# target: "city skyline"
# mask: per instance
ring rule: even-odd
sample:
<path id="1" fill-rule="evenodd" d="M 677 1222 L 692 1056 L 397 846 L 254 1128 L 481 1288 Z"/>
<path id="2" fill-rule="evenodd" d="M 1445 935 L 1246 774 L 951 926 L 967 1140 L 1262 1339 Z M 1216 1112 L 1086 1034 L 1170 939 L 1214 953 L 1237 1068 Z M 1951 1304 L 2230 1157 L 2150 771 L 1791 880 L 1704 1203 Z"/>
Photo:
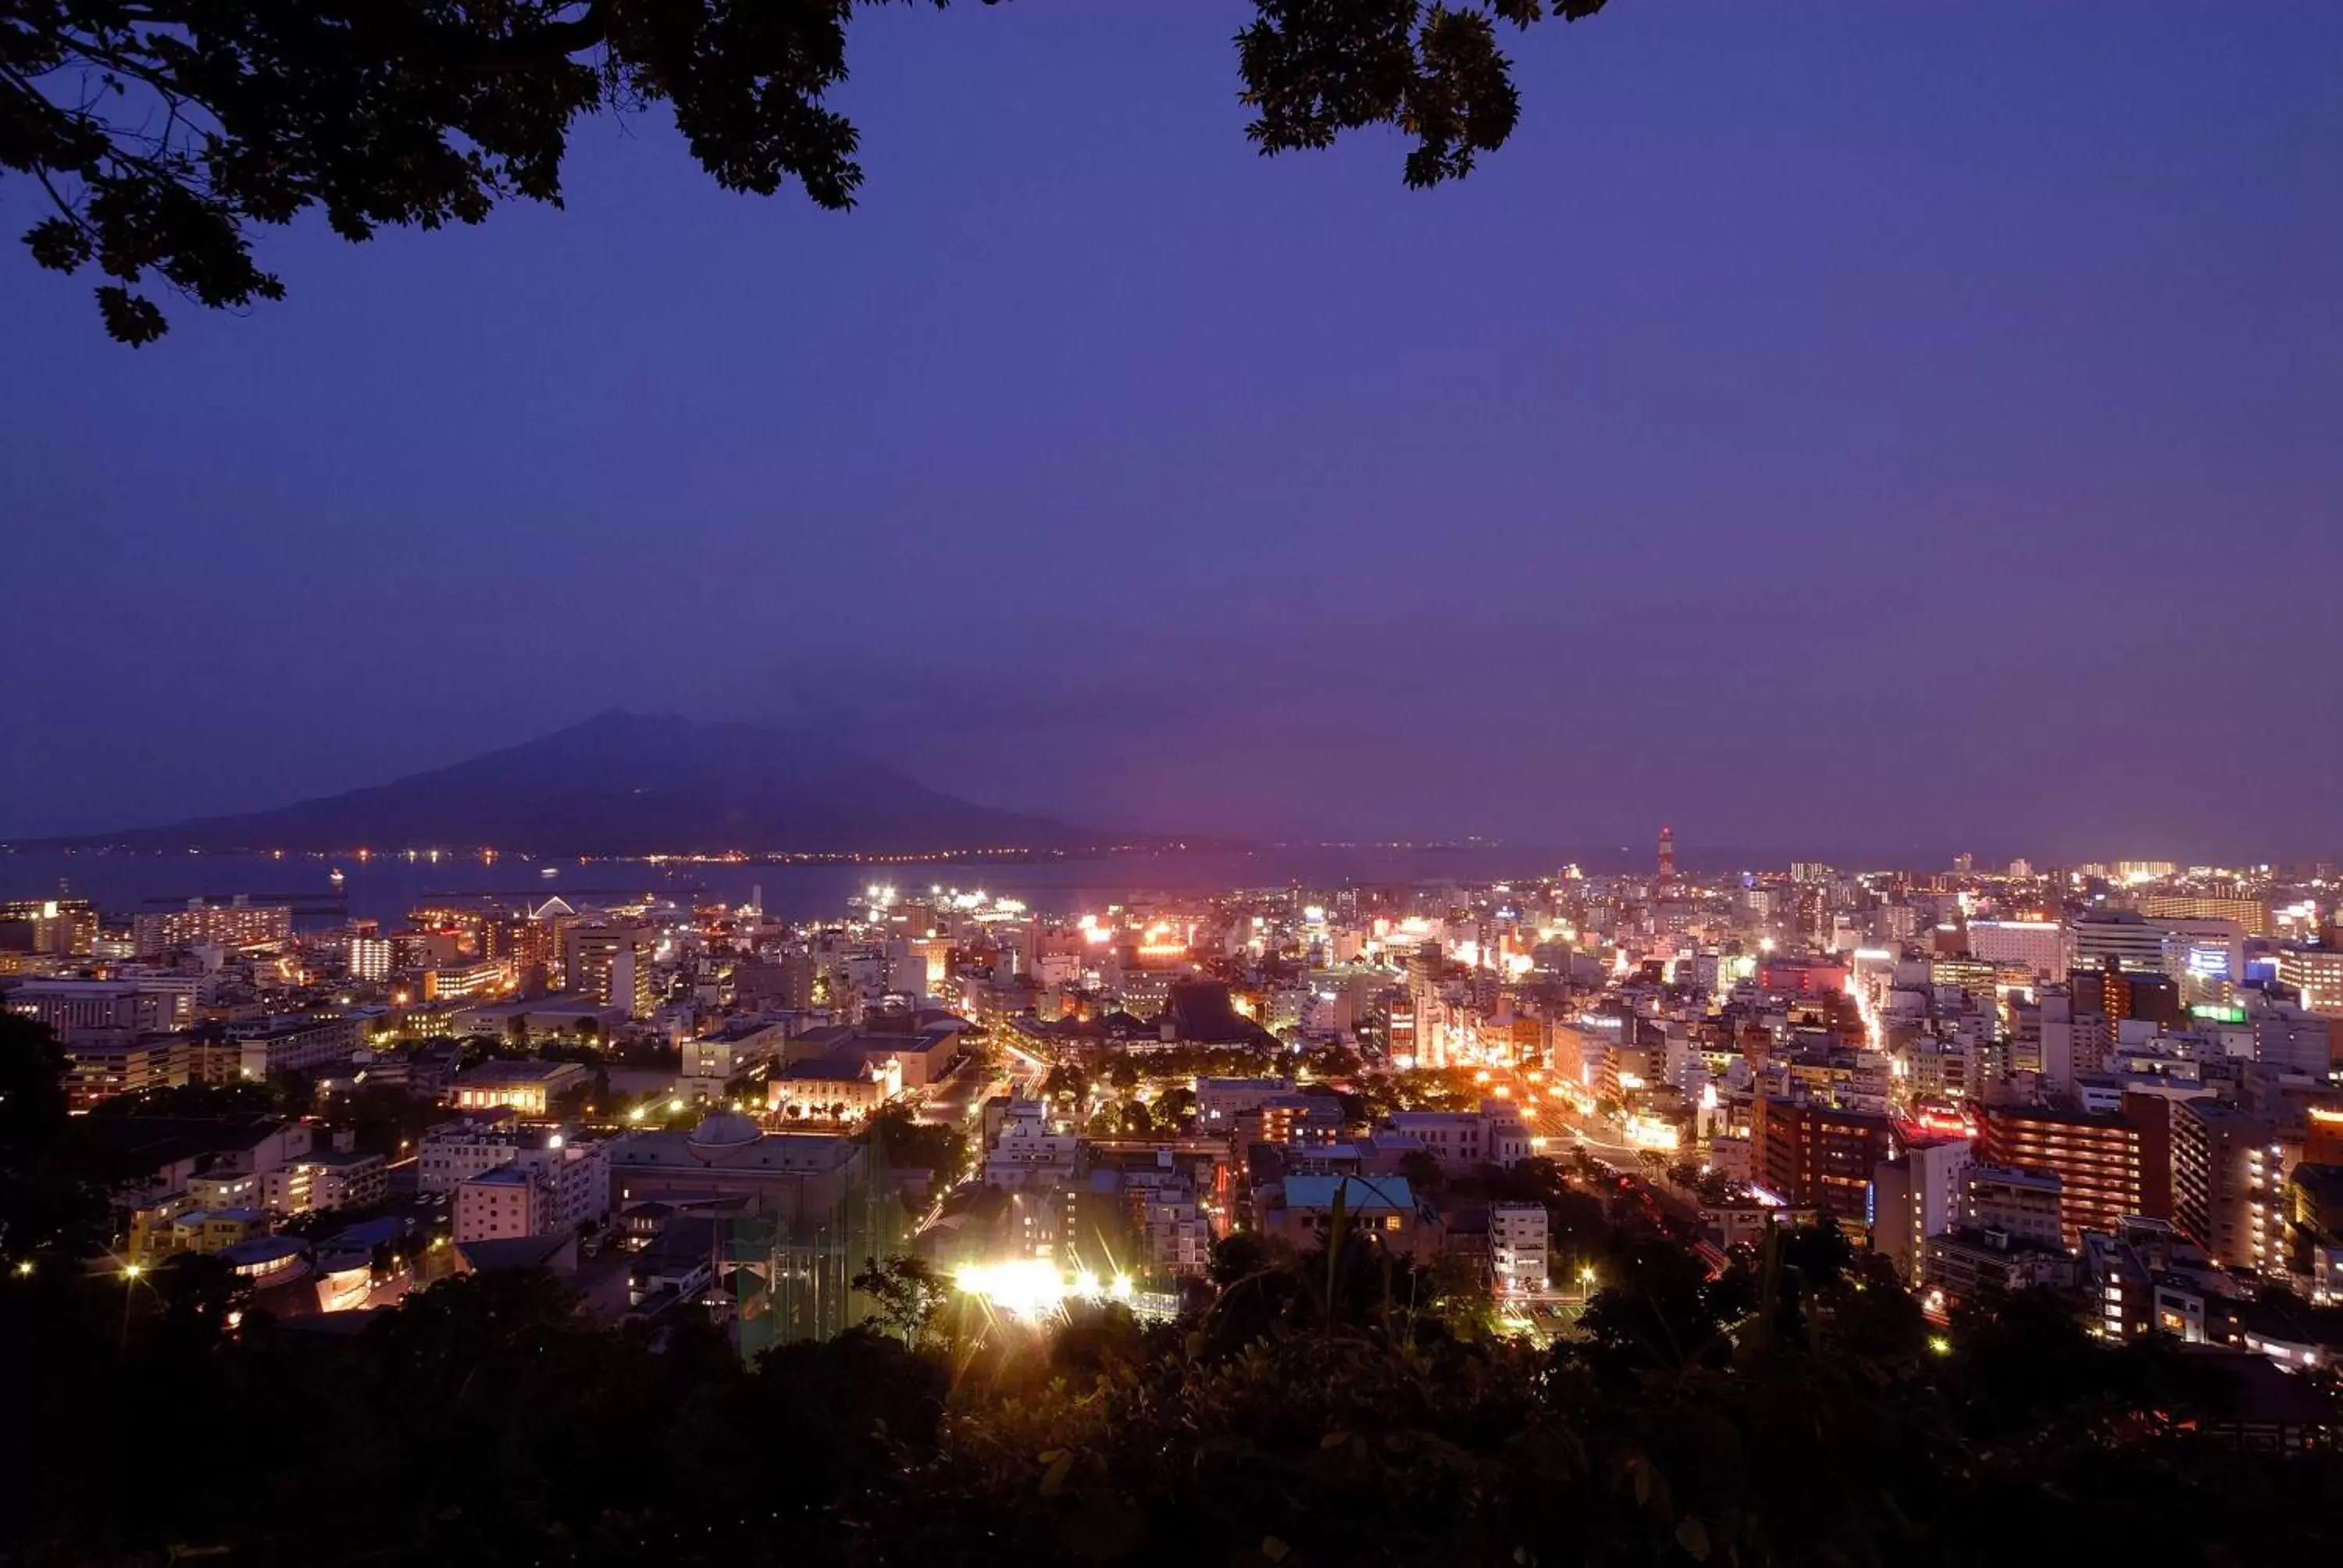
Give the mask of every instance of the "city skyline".
<path id="1" fill-rule="evenodd" d="M 852 108 L 871 176 L 854 215 L 729 196 L 695 180 L 659 117 L 580 132 L 564 212 L 509 208 L 481 227 L 346 246 L 307 224 L 261 238 L 294 293 L 244 317 L 195 315 L 136 353 L 97 340 L 76 283 L 27 271 L 0 302 L 17 375 L 0 392 L 0 451 L 12 475 L 0 607 L 28 652 L 0 755 L 0 834 L 75 833 L 283 803 L 442 765 L 612 706 L 811 728 L 979 803 L 1160 831 L 1641 843 L 1658 819 L 1707 842 L 2235 858 L 2333 853 L 2343 667 L 2319 650 L 2343 566 L 2328 411 L 2343 403 L 2343 202 L 2310 150 L 2343 141 L 2330 80 L 2343 22 L 2331 6 L 2072 5 L 2010 27 L 1983 14 L 1819 7 L 1791 17 L 1631 6 L 1521 39 L 1522 127 L 1466 181 L 1425 193 L 1398 187 L 1396 136 L 1264 162 L 1245 146 L 1226 44 L 1245 6 L 1105 15 L 1026 5 L 858 21 Z"/>

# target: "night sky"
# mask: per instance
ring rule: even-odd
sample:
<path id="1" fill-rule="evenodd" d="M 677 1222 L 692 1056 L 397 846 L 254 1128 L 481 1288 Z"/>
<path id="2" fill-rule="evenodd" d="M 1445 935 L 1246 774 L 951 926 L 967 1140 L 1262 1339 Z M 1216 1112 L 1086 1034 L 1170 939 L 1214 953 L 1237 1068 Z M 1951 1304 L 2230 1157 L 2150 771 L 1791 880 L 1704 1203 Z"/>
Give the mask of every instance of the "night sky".
<path id="1" fill-rule="evenodd" d="M 2059 5 L 1637 3 L 1517 40 L 1522 128 L 1463 186 L 1407 192 L 1395 133 L 1265 161 L 1244 140 L 1231 41 L 1248 8 L 1204 0 L 1016 0 L 868 17 L 842 104 L 863 128 L 868 185 L 852 215 L 719 192 L 657 117 L 578 127 L 564 212 L 513 206 L 481 228 L 345 246 L 315 223 L 263 237 L 292 295 L 242 319 L 176 309 L 171 337 L 140 352 L 106 343 L 77 281 L 0 255 L 0 614 L 10 658 L 0 732 L 0 833 L 93 829 L 276 803 L 448 761 L 618 707 L 809 725 L 963 795 L 1104 825 L 1161 829 L 1644 841 L 1666 819 L 1687 846 L 1923 845 L 2051 856 L 2332 852 L 2343 847 L 2343 4 L 2060 0 Z M 0 229 L 35 216 L 21 188 L 0 183 Z"/>

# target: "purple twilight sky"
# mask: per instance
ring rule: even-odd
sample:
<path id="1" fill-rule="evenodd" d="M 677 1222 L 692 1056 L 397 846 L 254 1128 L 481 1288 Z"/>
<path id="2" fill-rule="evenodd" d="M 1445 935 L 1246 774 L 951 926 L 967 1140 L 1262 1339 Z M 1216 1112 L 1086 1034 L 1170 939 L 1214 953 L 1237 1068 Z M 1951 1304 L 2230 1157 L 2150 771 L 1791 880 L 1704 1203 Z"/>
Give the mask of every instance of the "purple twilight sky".
<path id="1" fill-rule="evenodd" d="M 2333 0 L 2062 0 L 2058 5 L 1640 0 L 1517 40 L 1522 128 L 1463 186 L 1405 191 L 1395 135 L 1265 161 L 1244 140 L 1231 41 L 1248 7 L 1218 0 L 1016 0 L 869 15 L 842 103 L 864 130 L 868 186 L 850 216 L 717 191 L 658 119 L 579 126 L 566 211 L 511 206 L 480 228 L 345 246 L 311 223 L 262 240 L 292 295 L 242 319 L 177 309 L 169 338 L 135 353 L 101 337 L 82 281 L 0 254 L 0 618 L 11 658 L 0 736 L 0 834 L 89 829 L 273 804 L 456 759 L 616 706 L 814 725 L 969 797 L 1129 828 L 1642 842 L 1665 819 L 1687 845 L 1967 846 L 2042 855 L 2335 852 L 2343 843 L 2343 6 Z M 0 183 L 0 228 L 35 216 L 22 188 Z"/>

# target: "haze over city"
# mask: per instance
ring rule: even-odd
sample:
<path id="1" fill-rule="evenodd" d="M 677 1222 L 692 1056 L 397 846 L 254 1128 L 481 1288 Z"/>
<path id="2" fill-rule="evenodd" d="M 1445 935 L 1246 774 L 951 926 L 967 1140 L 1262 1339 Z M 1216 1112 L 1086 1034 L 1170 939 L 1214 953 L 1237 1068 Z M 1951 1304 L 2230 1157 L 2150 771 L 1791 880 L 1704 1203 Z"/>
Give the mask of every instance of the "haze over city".
<path id="1" fill-rule="evenodd" d="M 2265 858 L 2334 851 L 2343 682 L 2331 628 L 2343 570 L 2343 190 L 2329 150 L 2343 144 L 2343 11 L 2319 2 L 2218 8 L 2138 0 L 2027 8 L 1632 6 L 1520 40 L 1521 127 L 1461 184 L 1404 191 L 1393 134 L 1268 160 L 1245 145 L 1228 45 L 1250 6 L 1020 4 L 860 17 L 842 104 L 862 129 L 868 181 L 851 215 L 725 194 L 697 175 L 659 113 L 580 125 L 560 211 L 512 204 L 480 226 L 344 244 L 312 220 L 259 236 L 290 297 L 236 315 L 185 310 L 152 348 L 104 348 L 73 282 L 24 271 L 0 297 L 3 618 L 18 658 L 0 758 L 0 837 L 97 831 L 278 805 L 458 761 L 618 707 L 808 729 L 959 797 L 1102 829 L 1324 839 L 1363 835 L 1642 846 L 1664 819 L 1694 848 Z"/>

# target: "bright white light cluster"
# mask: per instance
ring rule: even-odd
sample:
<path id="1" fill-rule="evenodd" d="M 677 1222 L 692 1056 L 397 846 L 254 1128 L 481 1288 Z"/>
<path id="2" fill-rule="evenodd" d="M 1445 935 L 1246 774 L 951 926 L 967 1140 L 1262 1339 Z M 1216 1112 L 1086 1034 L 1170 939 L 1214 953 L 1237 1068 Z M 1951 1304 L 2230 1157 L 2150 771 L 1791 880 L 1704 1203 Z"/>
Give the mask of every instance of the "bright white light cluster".
<path id="1" fill-rule="evenodd" d="M 1017 1259 L 990 1263 L 964 1264 L 955 1271 L 954 1283 L 960 1292 L 978 1298 L 995 1313 L 1030 1322 L 1041 1322 L 1061 1315 L 1068 1301 L 1131 1301 L 1134 1291 L 1128 1274 L 1118 1273 L 1106 1281 L 1087 1267 L 1064 1273 L 1053 1261 L 1039 1259 Z"/>

